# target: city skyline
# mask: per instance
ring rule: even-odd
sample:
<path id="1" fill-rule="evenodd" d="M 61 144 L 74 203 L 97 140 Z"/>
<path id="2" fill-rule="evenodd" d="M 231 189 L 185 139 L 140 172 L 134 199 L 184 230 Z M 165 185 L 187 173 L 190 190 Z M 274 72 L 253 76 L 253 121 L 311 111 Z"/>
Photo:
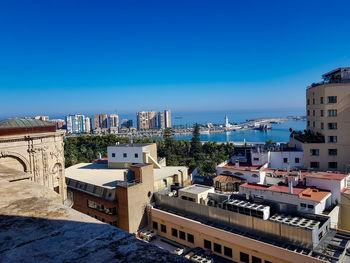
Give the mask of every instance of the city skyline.
<path id="1" fill-rule="evenodd" d="M 346 14 L 350 3 L 343 1 L 328 3 L 319 1 L 274 3 L 269 1 L 245 3 L 222 2 L 219 6 L 207 1 L 167 3 L 154 1 L 146 4 L 142 2 L 109 2 L 96 6 L 91 2 L 41 2 L 37 5 L 3 1 L 0 10 L 0 31 L 4 39 L 0 44 L 1 68 L 0 85 L 2 93 L 0 118 L 30 115 L 46 114 L 54 116 L 76 113 L 91 115 L 97 112 L 128 113 L 148 108 L 157 111 L 163 108 L 171 108 L 175 112 L 198 111 L 219 111 L 256 109 L 305 109 L 305 88 L 312 81 L 320 81 L 321 74 L 335 68 L 349 65 L 349 35 L 344 33 L 350 25 Z M 319 15 L 327 12 L 327 19 L 322 19 Z M 329 37 L 337 35 L 337 42 Z"/>

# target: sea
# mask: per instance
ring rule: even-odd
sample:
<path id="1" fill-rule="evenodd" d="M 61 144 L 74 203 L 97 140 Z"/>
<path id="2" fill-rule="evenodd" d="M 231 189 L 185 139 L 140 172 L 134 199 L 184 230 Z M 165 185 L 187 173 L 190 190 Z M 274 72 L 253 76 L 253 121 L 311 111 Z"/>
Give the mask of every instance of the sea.
<path id="1" fill-rule="evenodd" d="M 227 115 L 231 124 L 238 124 L 244 122 L 248 119 L 257 118 L 268 118 L 294 116 L 305 116 L 305 109 L 290 110 L 281 110 L 248 110 L 226 111 L 190 112 L 180 112 L 172 111 L 172 126 L 179 126 L 192 127 L 195 123 L 202 124 L 212 123 L 220 125 L 225 123 L 225 116 Z M 304 130 L 306 127 L 306 120 L 289 120 L 276 124 L 271 124 L 271 130 L 264 131 L 256 130 L 243 130 L 219 133 L 201 134 L 200 137 L 202 142 L 244 142 L 242 141 L 251 142 L 264 142 L 267 140 L 271 140 L 275 142 L 288 142 L 290 133 L 289 129 L 298 130 Z M 190 134 L 182 134 L 180 135 L 175 135 L 173 139 L 180 140 L 190 140 L 193 136 Z M 136 117 L 132 116 L 127 116 L 134 121 L 134 126 L 136 123 Z M 124 115 L 120 115 L 120 119 L 122 119 Z"/>

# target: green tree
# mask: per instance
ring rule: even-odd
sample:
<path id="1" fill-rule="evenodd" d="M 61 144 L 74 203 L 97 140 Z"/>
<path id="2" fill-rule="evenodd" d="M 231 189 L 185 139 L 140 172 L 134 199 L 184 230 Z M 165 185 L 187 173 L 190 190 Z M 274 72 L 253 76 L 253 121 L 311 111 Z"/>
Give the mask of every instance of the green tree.
<path id="1" fill-rule="evenodd" d="M 200 139 L 200 132 L 199 125 L 196 123 L 193 127 L 193 136 L 191 140 L 191 145 L 190 152 L 191 158 L 192 156 L 195 160 L 199 160 L 201 156 L 200 156 L 202 151 L 202 147 Z"/>

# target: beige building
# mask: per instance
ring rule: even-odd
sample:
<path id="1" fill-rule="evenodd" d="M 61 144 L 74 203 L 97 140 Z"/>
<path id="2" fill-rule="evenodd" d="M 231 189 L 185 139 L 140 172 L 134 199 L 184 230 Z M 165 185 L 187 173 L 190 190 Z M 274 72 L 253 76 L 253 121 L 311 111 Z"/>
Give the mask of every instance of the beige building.
<path id="1" fill-rule="evenodd" d="M 109 132 L 114 134 L 117 133 L 118 133 L 119 129 L 119 116 L 116 114 L 110 114 L 109 119 Z"/>
<path id="2" fill-rule="evenodd" d="M 137 129 L 141 130 L 142 129 L 149 129 L 149 121 L 148 112 L 142 111 L 141 112 L 137 112 Z"/>
<path id="3" fill-rule="evenodd" d="M 156 129 L 157 127 L 157 113 L 154 111 L 150 111 L 148 112 L 149 122 L 149 128 L 152 129 Z"/>
<path id="4" fill-rule="evenodd" d="M 290 139 L 291 146 L 295 146 L 303 150 L 303 161 L 306 168 L 317 170 L 326 170 L 346 172 L 350 172 L 350 139 L 349 135 L 350 127 L 350 68 L 338 68 L 322 76 L 324 81 L 316 84 L 314 83 L 307 88 L 306 95 L 307 133 L 293 132 Z"/>
<path id="5" fill-rule="evenodd" d="M 87 133 L 91 133 L 91 119 L 89 117 L 85 117 L 85 132 Z"/>
<path id="6" fill-rule="evenodd" d="M 45 121 L 49 121 L 49 116 L 35 116 L 34 119 L 39 120 Z"/>
<path id="7" fill-rule="evenodd" d="M 56 126 L 54 123 L 41 121 L 42 120 L 13 118 L 0 122 L 0 170 L 5 171 L 9 169 L 25 172 L 30 180 L 54 190 L 61 196 L 62 203 L 66 200 L 65 168 L 64 157 L 64 148 L 63 137 L 65 132 L 61 130 L 56 130 Z"/>
<path id="8" fill-rule="evenodd" d="M 94 133 L 99 133 L 106 132 L 108 131 L 108 127 L 107 114 L 97 114 L 93 116 L 94 120 L 93 126 L 94 130 Z"/>
<path id="9" fill-rule="evenodd" d="M 156 144 L 120 144 L 108 147 L 108 160 L 100 160 L 94 163 L 83 163 L 72 166 L 66 169 L 66 177 L 68 189 L 68 195 L 73 200 L 74 204 L 73 208 L 79 211 L 94 217 L 99 220 L 118 227 L 128 232 L 135 233 L 141 228 L 147 226 L 147 218 L 145 214 L 146 205 L 150 203 L 154 192 L 175 187 L 179 187 L 190 184 L 190 179 L 187 172 L 187 167 L 178 166 L 174 167 L 165 166 L 165 159 L 158 159 Z"/>

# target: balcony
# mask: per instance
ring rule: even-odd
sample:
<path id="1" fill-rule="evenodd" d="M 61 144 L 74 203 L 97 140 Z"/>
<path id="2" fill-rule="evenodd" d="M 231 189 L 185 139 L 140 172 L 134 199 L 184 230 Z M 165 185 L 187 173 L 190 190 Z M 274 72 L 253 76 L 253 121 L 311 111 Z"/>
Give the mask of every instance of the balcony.
<path id="1" fill-rule="evenodd" d="M 304 130 L 304 132 L 300 131 L 293 131 L 290 136 L 291 137 L 303 143 L 325 143 L 325 138 L 322 134 L 318 133 L 315 133 L 309 130 Z"/>

